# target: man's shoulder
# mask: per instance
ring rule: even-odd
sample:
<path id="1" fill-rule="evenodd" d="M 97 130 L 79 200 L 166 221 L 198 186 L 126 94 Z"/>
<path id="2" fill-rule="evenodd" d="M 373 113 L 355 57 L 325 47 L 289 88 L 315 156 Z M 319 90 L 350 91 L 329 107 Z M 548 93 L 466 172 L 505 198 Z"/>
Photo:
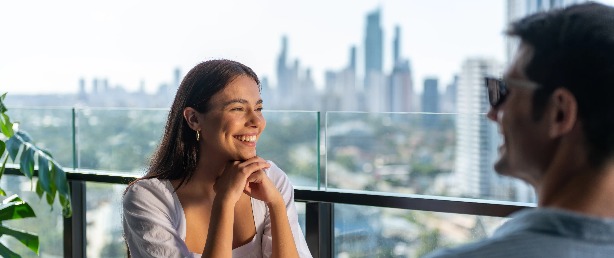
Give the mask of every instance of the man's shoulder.
<path id="1" fill-rule="evenodd" d="M 428 255 L 429 258 L 474 257 L 589 257 L 611 257 L 614 252 L 614 241 L 610 241 L 614 236 L 614 221 L 603 220 L 559 210 L 538 208 L 519 212 L 515 216 L 496 231 L 493 237 L 474 243 L 454 248 L 439 250 Z"/>
<path id="2" fill-rule="evenodd" d="M 531 233 L 516 233 L 516 234 L 493 238 L 489 238 L 475 243 L 468 244 L 453 248 L 446 248 L 438 250 L 426 256 L 428 258 L 476 257 L 527 257 L 525 250 L 533 248 L 531 241 L 527 241 L 532 237 L 527 236 Z"/>

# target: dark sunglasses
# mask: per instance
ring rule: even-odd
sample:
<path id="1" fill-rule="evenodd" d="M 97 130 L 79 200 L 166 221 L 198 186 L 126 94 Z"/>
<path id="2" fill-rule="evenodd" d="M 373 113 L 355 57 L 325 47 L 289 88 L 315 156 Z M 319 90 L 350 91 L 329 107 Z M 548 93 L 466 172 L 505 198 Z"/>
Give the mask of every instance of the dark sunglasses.
<path id="1" fill-rule="evenodd" d="M 508 93 L 508 88 L 504 81 L 498 78 L 490 77 L 485 77 L 485 85 L 487 90 L 487 94 L 489 102 L 492 108 L 496 108 L 501 105 L 504 101 Z"/>
<path id="2" fill-rule="evenodd" d="M 534 89 L 538 88 L 538 84 L 530 81 L 519 80 L 507 79 L 504 80 L 499 78 L 491 77 L 485 77 L 485 85 L 487 89 L 488 99 L 490 104 L 492 108 L 496 108 L 500 106 L 504 102 L 506 98 L 509 93 L 509 89 L 508 85 L 510 84 L 516 87 L 521 87 L 530 89 Z"/>

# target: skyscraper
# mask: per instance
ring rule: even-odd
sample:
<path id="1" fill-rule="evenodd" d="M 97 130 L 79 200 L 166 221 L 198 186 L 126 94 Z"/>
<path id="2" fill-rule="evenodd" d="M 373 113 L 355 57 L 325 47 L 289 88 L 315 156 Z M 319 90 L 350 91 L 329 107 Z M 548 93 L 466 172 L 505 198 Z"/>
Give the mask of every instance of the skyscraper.
<path id="1" fill-rule="evenodd" d="M 380 21 L 380 10 L 378 9 L 368 14 L 367 21 L 365 43 L 365 64 L 364 85 L 365 103 L 368 111 L 373 112 L 380 112 L 385 111 L 385 82 L 386 78 L 383 74 L 383 32 Z"/>
<path id="2" fill-rule="evenodd" d="M 400 26 L 396 25 L 398 26 L 395 26 L 395 32 L 393 42 L 393 66 L 395 66 L 398 61 L 399 63 L 401 54 L 400 51 L 400 36 L 401 38 L 400 31 Z"/>
<path id="3" fill-rule="evenodd" d="M 457 96 L 458 106 L 458 115 L 456 121 L 456 138 L 455 172 L 458 179 L 460 193 L 464 196 L 475 198 L 487 198 L 500 197 L 494 191 L 493 183 L 496 179 L 496 175 L 493 169 L 493 163 L 497 156 L 497 147 L 500 141 L 495 124 L 488 121 L 484 114 L 489 109 L 483 78 L 485 76 L 499 76 L 501 72 L 501 67 L 496 61 L 482 58 L 470 58 L 463 62 L 459 76 Z"/>
<path id="4" fill-rule="evenodd" d="M 413 83 L 411 69 L 409 60 L 398 60 L 396 63 L 390 77 L 388 90 L 386 91 L 387 97 L 387 111 L 396 112 L 410 112 L 414 110 L 412 108 L 414 95 L 413 90 Z"/>
<path id="5" fill-rule="evenodd" d="M 385 91 L 385 109 L 382 111 L 395 112 L 408 112 L 412 111 L 413 99 L 413 84 L 411 68 L 409 60 L 401 58 L 401 31 L 399 26 L 396 26 L 392 46 L 393 51 L 392 62 L 393 60 L 392 66 L 393 68 L 388 81 L 388 86 Z"/>
<path id="6" fill-rule="evenodd" d="M 281 96 L 278 98 L 273 98 L 280 101 L 280 106 L 275 108 L 285 108 L 287 103 L 286 99 L 291 97 L 293 93 L 292 90 L 292 73 L 287 64 L 288 60 L 287 53 L 288 44 L 288 40 L 286 36 L 283 36 L 281 42 L 281 51 L 278 57 L 277 62 L 277 84 L 276 95 Z"/>
<path id="7" fill-rule="evenodd" d="M 424 85 L 422 99 L 421 103 L 422 107 L 422 112 L 437 113 L 439 112 L 439 101 L 438 82 L 438 78 L 432 77 L 434 78 L 426 78 L 424 81 Z"/>

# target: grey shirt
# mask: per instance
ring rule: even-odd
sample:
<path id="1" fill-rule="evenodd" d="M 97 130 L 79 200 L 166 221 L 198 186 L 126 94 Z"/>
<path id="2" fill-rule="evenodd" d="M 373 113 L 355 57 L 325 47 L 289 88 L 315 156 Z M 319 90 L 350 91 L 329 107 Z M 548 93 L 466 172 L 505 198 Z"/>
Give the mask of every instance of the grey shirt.
<path id="1" fill-rule="evenodd" d="M 462 246 L 456 248 L 439 250 L 426 256 L 430 258 L 467 257 L 557 257 L 610 258 L 614 257 L 614 219 L 606 219 L 588 216 L 558 209 L 544 208 L 537 208 L 520 211 L 514 214 L 512 219 L 496 230 L 492 237 L 479 242 Z"/>

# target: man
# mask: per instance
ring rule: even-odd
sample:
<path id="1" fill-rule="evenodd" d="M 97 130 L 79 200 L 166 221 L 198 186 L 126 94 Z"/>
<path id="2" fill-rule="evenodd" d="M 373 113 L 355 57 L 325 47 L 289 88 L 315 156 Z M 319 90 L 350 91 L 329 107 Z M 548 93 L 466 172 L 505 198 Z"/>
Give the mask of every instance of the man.
<path id="1" fill-rule="evenodd" d="M 504 140 L 499 149 L 499 159 L 494 166 L 498 173 L 522 179 L 535 187 L 538 198 L 538 208 L 520 211 L 509 221 L 495 232 L 492 237 L 481 242 L 433 253 L 429 257 L 614 257 L 614 8 L 594 3 L 587 3 L 549 12 L 532 15 L 512 24 L 508 34 L 519 38 L 521 42 L 515 58 L 501 80 L 487 79 L 491 109 L 487 116 L 498 125 Z"/>

